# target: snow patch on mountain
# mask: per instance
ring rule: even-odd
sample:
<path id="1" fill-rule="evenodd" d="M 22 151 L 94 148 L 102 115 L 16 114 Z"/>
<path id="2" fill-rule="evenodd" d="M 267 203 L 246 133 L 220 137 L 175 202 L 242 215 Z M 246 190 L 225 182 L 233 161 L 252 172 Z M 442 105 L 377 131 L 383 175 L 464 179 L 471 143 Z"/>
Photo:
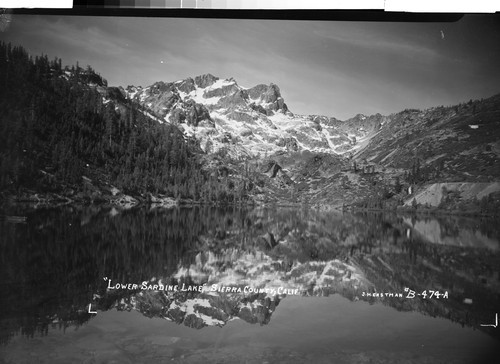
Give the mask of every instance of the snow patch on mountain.
<path id="1" fill-rule="evenodd" d="M 369 124 L 369 128 L 362 127 L 353 134 L 346 134 L 352 129 L 343 127 L 343 123 L 335 119 L 322 116 L 311 116 L 297 115 L 290 112 L 277 85 L 273 84 L 266 85 L 262 84 L 249 88 L 241 87 L 233 78 L 221 79 L 209 74 L 168 83 L 159 82 L 145 88 L 132 86 L 128 86 L 125 91 L 128 97 L 140 103 L 155 120 L 177 124 L 188 136 L 197 138 L 204 152 L 216 152 L 224 147 L 233 156 L 254 156 L 289 151 L 307 150 L 319 153 L 342 154 L 361 149 L 371 138 L 374 129 L 368 122 L 370 117 L 358 115 L 354 118 Z"/>

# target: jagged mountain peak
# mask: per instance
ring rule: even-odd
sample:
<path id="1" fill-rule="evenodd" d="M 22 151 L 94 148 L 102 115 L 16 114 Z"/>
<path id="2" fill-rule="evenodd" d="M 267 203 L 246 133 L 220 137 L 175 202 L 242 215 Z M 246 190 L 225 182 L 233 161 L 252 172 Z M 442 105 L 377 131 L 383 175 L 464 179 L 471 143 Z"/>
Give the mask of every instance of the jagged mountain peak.
<path id="1" fill-rule="evenodd" d="M 174 97 L 179 101 L 193 100 L 197 103 L 209 107 L 209 109 L 224 108 L 229 109 L 246 108 L 250 111 L 253 110 L 268 115 L 278 111 L 286 113 L 288 109 L 284 101 L 278 86 L 272 83 L 268 85 L 260 84 L 251 88 L 240 87 L 234 78 L 222 79 L 209 73 L 187 78 L 173 82 L 166 82 L 160 81 L 144 88 L 140 86 L 128 86 L 127 91 L 129 97 L 149 107 L 149 99 L 153 98 L 162 99 L 166 98 L 165 94 L 168 94 L 168 98 Z M 160 112 L 160 118 L 169 112 L 174 104 L 170 105 L 162 105 L 164 112 Z"/>
<path id="2" fill-rule="evenodd" d="M 256 85 L 249 88 L 240 86 L 234 78 L 223 79 L 208 73 L 172 82 L 159 82 L 147 87 L 127 87 L 127 96 L 140 103 L 146 111 L 159 121 L 177 124 L 186 135 L 196 137 L 205 152 L 215 152 L 223 148 L 236 156 L 243 155 L 268 155 L 289 150 L 296 151 L 307 150 L 318 153 L 342 154 L 351 153 L 357 154 L 368 146 L 371 139 L 379 134 L 384 136 L 398 125 L 408 121 L 417 125 L 442 116 L 450 117 L 455 112 L 453 107 L 443 110 L 437 108 L 426 111 L 414 110 L 405 110 L 400 113 L 384 116 L 378 113 L 373 115 L 358 114 L 344 121 L 320 115 L 296 115 L 290 112 L 282 96 L 279 86 L 274 83 Z"/>
<path id="3" fill-rule="evenodd" d="M 239 94 L 239 96 L 247 101 L 259 104 L 269 104 L 276 103 L 276 105 L 268 105 L 273 111 L 282 110 L 284 112 L 288 111 L 283 99 L 279 86 L 273 83 L 267 84 L 259 84 L 249 88 L 241 87 L 233 77 L 223 79 L 208 73 L 207 74 L 199 75 L 193 78 L 189 77 L 185 79 L 174 82 L 176 88 L 180 91 L 188 94 L 195 91 L 197 96 L 200 94 L 206 99 L 217 97 L 231 96 L 235 94 Z"/>
<path id="4" fill-rule="evenodd" d="M 189 136 L 196 136 L 205 151 L 216 151 L 224 147 L 236 155 L 263 155 L 291 149 L 295 151 L 306 150 L 329 153 L 343 153 L 351 147 L 351 141 L 345 132 L 335 130 L 336 119 L 318 116 L 312 119 L 308 116 L 294 115 L 288 108 L 277 84 L 273 83 L 257 85 L 249 88 L 240 86 L 234 78 L 223 79 L 209 73 L 172 82 L 157 82 L 145 88 L 130 86 L 126 89 L 128 97 L 142 105 L 144 110 L 159 121 L 176 124 Z"/>
<path id="5" fill-rule="evenodd" d="M 205 88 L 209 86 L 212 86 L 219 78 L 209 73 L 201 75 L 195 77 L 194 81 L 196 85 L 200 88 Z"/>
<path id="6" fill-rule="evenodd" d="M 273 111 L 283 110 L 282 111 L 287 113 L 288 108 L 284 101 L 279 88 L 276 84 L 272 83 L 268 85 L 260 84 L 251 88 L 247 90 L 249 97 L 260 105 Z"/>

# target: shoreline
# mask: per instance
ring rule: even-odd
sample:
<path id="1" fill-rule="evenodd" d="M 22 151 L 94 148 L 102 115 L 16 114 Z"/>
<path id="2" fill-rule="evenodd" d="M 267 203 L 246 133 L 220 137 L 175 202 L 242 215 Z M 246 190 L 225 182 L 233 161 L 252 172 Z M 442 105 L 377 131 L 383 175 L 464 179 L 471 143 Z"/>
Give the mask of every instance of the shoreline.
<path id="1" fill-rule="evenodd" d="M 202 206 L 227 207 L 248 207 L 253 206 L 291 208 L 305 208 L 318 209 L 322 211 L 359 212 L 388 213 L 394 213 L 414 215 L 441 216 L 460 216 L 480 218 L 485 217 L 489 218 L 499 216 L 500 212 L 483 212 L 475 210 L 460 210 L 444 209 L 435 207 L 431 208 L 422 206 L 417 207 L 399 206 L 395 208 L 366 208 L 336 203 L 310 203 L 283 201 L 258 201 L 253 200 L 233 203 L 229 202 L 207 201 L 187 199 L 176 199 L 162 195 L 154 195 L 140 196 L 123 194 L 115 195 L 102 194 L 91 196 L 78 194 L 70 197 L 55 193 L 41 193 L 27 192 L 16 195 L 3 192 L 0 196 L 0 211 L 12 208 L 54 208 L 66 206 L 90 206 L 115 207 L 127 209 L 144 206 L 152 206 L 160 208 L 172 208 Z"/>
<path id="2" fill-rule="evenodd" d="M 500 212 L 496 213 L 481 212 L 473 210 L 451 210 L 435 208 L 431 208 L 419 207 L 416 209 L 412 207 L 399 207 L 395 209 L 385 209 L 351 207 L 343 211 L 360 212 L 384 212 L 404 214 L 415 215 L 428 215 L 433 216 L 437 215 L 454 216 L 477 217 L 475 218 L 485 217 L 489 218 L 499 216 Z"/>

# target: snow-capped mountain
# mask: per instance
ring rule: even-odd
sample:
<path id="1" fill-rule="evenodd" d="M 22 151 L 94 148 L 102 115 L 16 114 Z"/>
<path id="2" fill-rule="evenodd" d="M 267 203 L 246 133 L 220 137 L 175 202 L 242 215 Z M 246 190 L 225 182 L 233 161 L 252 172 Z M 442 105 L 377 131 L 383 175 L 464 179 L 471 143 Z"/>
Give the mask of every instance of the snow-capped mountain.
<path id="1" fill-rule="evenodd" d="M 498 96 L 454 106 L 440 106 L 425 110 L 409 109 L 386 116 L 378 114 L 368 116 L 360 114 L 343 121 L 327 116 L 294 114 L 285 102 L 277 84 L 259 85 L 249 88 L 241 87 L 234 78 L 222 79 L 209 74 L 172 82 L 157 82 L 145 88 L 132 86 L 114 89 L 123 99 L 127 98 L 140 105 L 140 111 L 161 123 L 175 124 L 187 137 L 196 139 L 203 151 L 208 155 L 222 151 L 234 161 L 241 157 L 276 165 L 279 171 L 268 176 L 272 179 L 278 174 L 285 177 L 276 184 L 279 190 L 289 190 L 292 186 L 301 193 L 302 200 L 319 201 L 327 200 L 348 202 L 374 195 L 373 186 L 392 186 L 394 178 L 409 179 L 403 175 L 418 163 L 425 167 L 419 179 L 429 181 L 444 179 L 448 181 L 491 182 L 499 173 L 493 168 L 497 145 L 494 141 L 498 132 L 495 116 L 498 112 Z M 359 181 L 358 171 L 379 181 Z M 479 162 L 471 164 L 471 156 Z M 108 90 L 109 98 L 116 99 Z M 276 190 L 268 195 L 277 196 Z"/>
<path id="2" fill-rule="evenodd" d="M 351 129 L 351 123 L 344 123 L 334 118 L 314 115 L 305 116 L 292 113 L 281 95 L 279 87 L 272 83 L 268 85 L 261 84 L 250 88 L 241 87 L 233 78 L 221 79 L 210 74 L 207 74 L 174 82 L 159 82 L 147 87 L 128 86 L 123 92 L 126 96 L 142 105 L 147 113 L 159 121 L 179 125 L 186 135 L 196 137 L 205 151 L 214 152 L 226 146 L 233 155 L 246 155 L 253 156 L 271 154 L 282 151 L 293 151 L 308 150 L 317 152 L 341 154 L 356 150 L 360 139 L 366 138 L 374 133 L 374 127 Z"/>
<path id="3" fill-rule="evenodd" d="M 416 204 L 440 205 L 443 194 L 438 194 L 433 203 L 427 198 L 419 198 L 428 188 L 441 190 L 444 183 L 468 182 L 467 189 L 476 189 L 478 183 L 489 184 L 478 186 L 490 194 L 496 191 L 499 171 L 497 167 L 500 99 L 498 95 L 453 106 L 439 106 L 425 110 L 409 109 L 389 115 L 358 115 L 343 121 L 327 116 L 294 114 L 286 103 L 278 86 L 261 84 L 250 88 L 242 87 L 233 78 L 223 79 L 207 74 L 173 82 L 157 82 L 147 87 L 109 87 L 105 79 L 90 68 L 64 68 L 53 63 L 46 76 L 57 81 L 63 93 L 78 89 L 80 93 L 75 97 L 74 120 L 83 119 L 77 127 L 89 123 L 81 132 L 69 133 L 71 141 L 61 143 L 60 150 L 67 150 L 69 145 L 77 145 L 82 148 L 75 161 L 62 162 L 51 152 L 39 160 L 39 166 L 32 171 L 49 177 L 51 170 L 64 170 L 63 176 L 79 176 L 84 172 L 87 179 L 98 181 L 99 189 L 114 190 L 114 185 L 142 197 L 152 192 L 204 201 L 243 202 L 257 202 L 326 203 L 337 207 L 359 202 L 363 206 L 379 206 L 388 199 L 394 206 Z M 130 162 L 115 166 L 111 177 L 101 167 L 117 164 L 117 155 Z M 178 173 L 184 178 L 195 170 L 201 173 L 196 179 L 188 178 L 192 186 L 179 182 Z M 168 133 L 160 149 L 156 148 L 157 136 L 150 129 L 158 128 L 158 134 Z M 183 162 L 179 173 L 178 154 L 183 153 L 184 162 L 190 152 L 192 158 L 189 167 Z M 96 116 L 97 123 L 85 117 L 84 107 Z M 60 98 L 53 97 L 51 109 L 57 110 Z M 66 138 L 67 134 L 50 137 L 56 141 Z M 209 180 L 218 187 L 202 188 Z M 35 111 L 25 116 L 34 122 Z M 89 131 L 93 131 L 92 139 L 101 143 L 89 142 Z M 165 141 L 175 134 L 177 143 Z M 12 166 L 21 159 L 12 157 Z M 46 161 L 57 161 L 56 168 Z M 481 193 L 474 196 L 479 200 L 485 196 Z M 58 130 L 69 127 L 63 122 Z M 66 120 L 66 116 L 53 120 Z M 66 197 L 71 198 L 71 188 Z"/>

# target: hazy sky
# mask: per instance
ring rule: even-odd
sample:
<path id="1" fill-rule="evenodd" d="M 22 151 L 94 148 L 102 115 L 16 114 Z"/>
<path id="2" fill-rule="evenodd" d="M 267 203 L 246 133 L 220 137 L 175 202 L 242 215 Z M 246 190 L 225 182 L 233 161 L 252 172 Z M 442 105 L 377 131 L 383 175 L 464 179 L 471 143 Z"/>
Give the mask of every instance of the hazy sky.
<path id="1" fill-rule="evenodd" d="M 250 87 L 260 83 L 276 83 L 280 88 L 283 96 L 291 111 L 300 114 L 320 114 L 345 119 L 357 114 L 392 113 L 407 108 L 421 108 L 442 105 L 449 105 L 477 98 L 488 97 L 500 92 L 500 17 L 493 15 L 470 15 L 455 23 L 397 23 L 264 20 L 103 17 L 14 15 L 9 30 L 0 33 L 0 39 L 24 46 L 32 55 L 46 54 L 51 58 L 58 56 L 66 64 L 90 65 L 113 85 L 149 85 L 157 81 L 173 81 L 206 73 L 210 73 L 221 78 L 234 77 L 241 86 Z"/>

